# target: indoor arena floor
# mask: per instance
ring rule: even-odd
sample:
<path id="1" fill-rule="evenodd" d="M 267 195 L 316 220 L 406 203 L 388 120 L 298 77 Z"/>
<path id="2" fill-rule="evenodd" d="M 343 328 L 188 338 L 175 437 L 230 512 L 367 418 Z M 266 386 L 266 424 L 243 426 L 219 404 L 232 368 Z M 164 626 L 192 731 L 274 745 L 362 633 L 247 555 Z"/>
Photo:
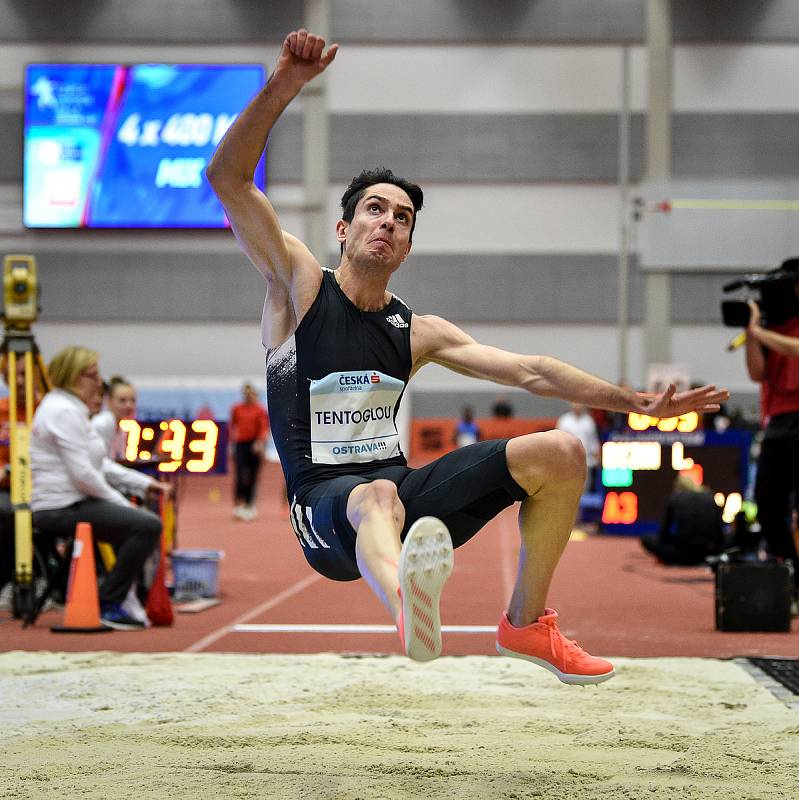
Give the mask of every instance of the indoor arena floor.
<path id="1" fill-rule="evenodd" d="M 799 762 L 799 708 L 754 679 L 740 656 L 799 656 L 796 620 L 792 633 L 733 634 L 714 631 L 713 575 L 701 568 L 665 568 L 652 561 L 631 537 L 573 536 L 550 592 L 565 632 L 592 652 L 615 659 L 618 676 L 597 688 L 568 687 L 532 664 L 494 656 L 492 632 L 512 585 L 516 553 L 515 516 L 510 509 L 456 554 L 456 567 L 443 595 L 444 658 L 423 666 L 399 657 L 399 641 L 382 609 L 362 582 L 334 585 L 309 570 L 288 522 L 275 465 L 267 465 L 261 484 L 258 521 L 246 524 L 230 518 L 229 478 L 192 477 L 181 485 L 178 546 L 221 549 L 220 605 L 196 614 L 178 613 L 173 627 L 100 634 L 55 634 L 48 629 L 62 613 L 49 610 L 29 629 L 0 611 L 0 796 L 14 798 L 83 797 L 195 798 L 199 797 L 442 798 L 763 798 L 795 798 L 796 766 Z"/>

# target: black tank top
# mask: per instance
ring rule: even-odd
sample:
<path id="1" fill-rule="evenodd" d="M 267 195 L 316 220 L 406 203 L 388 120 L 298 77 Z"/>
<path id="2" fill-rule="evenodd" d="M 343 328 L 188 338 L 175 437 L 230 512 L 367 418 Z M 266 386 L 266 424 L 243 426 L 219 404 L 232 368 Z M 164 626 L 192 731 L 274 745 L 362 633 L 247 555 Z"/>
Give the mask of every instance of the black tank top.
<path id="1" fill-rule="evenodd" d="M 267 399 L 272 434 L 285 476 L 288 497 L 300 499 L 313 484 L 342 475 L 361 474 L 380 466 L 406 465 L 396 426 L 396 414 L 412 368 L 410 333 L 412 311 L 395 295 L 381 311 L 365 312 L 358 309 L 341 290 L 332 270 L 324 269 L 319 293 L 293 335 L 279 347 L 266 351 Z"/>

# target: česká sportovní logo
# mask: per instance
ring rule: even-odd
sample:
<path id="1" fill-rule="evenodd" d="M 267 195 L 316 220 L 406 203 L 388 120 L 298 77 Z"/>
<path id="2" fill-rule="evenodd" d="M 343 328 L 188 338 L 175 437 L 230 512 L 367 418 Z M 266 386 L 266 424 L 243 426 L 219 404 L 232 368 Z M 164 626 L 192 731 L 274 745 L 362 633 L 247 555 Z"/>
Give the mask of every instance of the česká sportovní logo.
<path id="1" fill-rule="evenodd" d="M 365 462 L 388 459 L 400 455 L 399 438 L 394 419 L 394 412 L 405 385 L 403 381 L 377 371 L 334 372 L 321 379 L 310 381 L 311 456 L 313 463 L 332 464 Z"/>

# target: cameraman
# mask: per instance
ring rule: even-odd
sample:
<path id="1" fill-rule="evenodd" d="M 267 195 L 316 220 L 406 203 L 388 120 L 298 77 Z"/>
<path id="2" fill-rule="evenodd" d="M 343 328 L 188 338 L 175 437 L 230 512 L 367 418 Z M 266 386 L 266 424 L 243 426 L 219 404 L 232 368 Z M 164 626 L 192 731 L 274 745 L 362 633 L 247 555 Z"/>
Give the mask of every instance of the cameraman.
<path id="1" fill-rule="evenodd" d="M 763 347 L 768 348 L 786 357 L 799 359 L 799 318 L 787 322 L 779 329 L 790 328 L 788 335 L 761 326 L 761 314 L 758 304 L 753 300 L 749 300 L 749 305 L 751 312 L 749 324 L 747 328 L 747 345 L 752 340 L 759 342 Z M 765 363 L 762 348 L 753 348 L 754 363 L 751 361 L 750 348 L 747 347 L 747 365 L 750 375 L 754 381 L 752 364 L 759 361 Z M 799 289 L 794 289 L 799 296 Z"/>
<path id="2" fill-rule="evenodd" d="M 794 492 L 794 506 L 799 503 L 799 316 L 794 316 L 782 323 L 765 329 L 762 325 L 759 305 L 750 300 L 751 313 L 746 335 L 746 364 L 750 379 L 761 383 L 761 406 L 765 428 L 757 470 L 755 497 L 758 509 L 758 516 L 771 556 L 794 561 L 794 580 L 799 588 L 799 559 L 791 525 L 791 493 Z M 799 299 L 799 278 L 793 283 L 793 290 Z"/>

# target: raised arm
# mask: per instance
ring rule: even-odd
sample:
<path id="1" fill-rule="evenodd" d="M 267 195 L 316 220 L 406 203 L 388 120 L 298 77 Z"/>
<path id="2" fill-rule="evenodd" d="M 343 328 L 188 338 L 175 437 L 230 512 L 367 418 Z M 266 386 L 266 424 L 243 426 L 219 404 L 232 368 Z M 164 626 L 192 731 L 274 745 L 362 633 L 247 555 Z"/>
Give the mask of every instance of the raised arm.
<path id="1" fill-rule="evenodd" d="M 274 124 L 291 101 L 307 83 L 326 69 L 336 56 L 337 45 L 333 45 L 324 53 L 325 39 L 301 30 L 290 33 L 285 39 L 275 68 L 268 82 L 236 119 L 220 143 L 206 171 L 207 178 L 224 207 L 235 235 L 249 258 L 270 284 L 270 292 L 290 294 L 296 310 L 309 290 L 307 285 L 319 281 L 319 265 L 303 243 L 282 231 L 276 213 L 267 198 L 254 184 L 254 172 Z"/>
<path id="2" fill-rule="evenodd" d="M 758 382 L 764 381 L 766 376 L 766 359 L 762 344 L 758 339 L 757 334 L 753 332 L 758 325 L 760 314 L 758 305 L 750 302 L 751 312 L 749 325 L 747 329 L 745 343 L 745 355 L 747 372 L 751 380 Z"/>
<path id="3" fill-rule="evenodd" d="M 747 365 L 750 376 L 753 380 L 762 381 L 765 377 L 765 359 L 762 348 L 764 346 L 787 357 L 799 359 L 799 338 L 778 333 L 761 327 L 761 316 L 758 304 L 753 301 L 749 302 L 751 311 L 750 320 L 747 330 Z M 750 348 L 753 352 L 750 355 Z"/>
<path id="4" fill-rule="evenodd" d="M 718 410 L 720 403 L 728 398 L 728 392 L 708 386 L 680 393 L 672 386 L 659 395 L 638 393 L 617 386 L 552 357 L 536 355 L 523 355 L 480 344 L 452 323 L 435 316 L 413 316 L 411 333 L 415 372 L 426 363 L 436 363 L 463 374 L 521 388 L 538 395 L 556 397 L 595 408 L 625 412 L 633 411 L 656 417 L 674 417 L 693 410 L 701 412 Z"/>

